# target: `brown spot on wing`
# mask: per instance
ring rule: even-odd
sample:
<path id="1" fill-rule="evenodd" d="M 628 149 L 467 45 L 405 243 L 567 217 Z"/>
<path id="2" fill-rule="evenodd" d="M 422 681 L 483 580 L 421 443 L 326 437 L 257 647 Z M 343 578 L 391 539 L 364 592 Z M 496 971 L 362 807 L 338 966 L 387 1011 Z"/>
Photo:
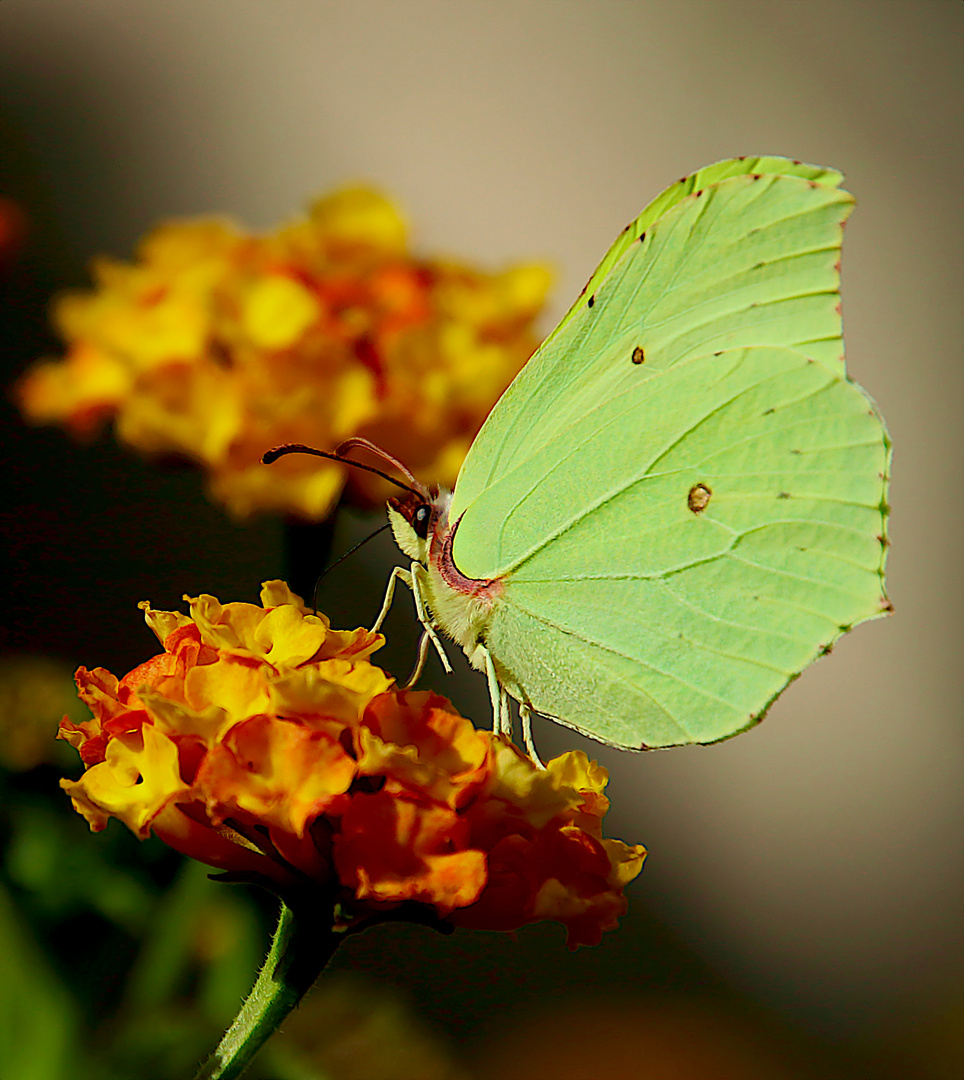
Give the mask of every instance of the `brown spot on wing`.
<path id="1" fill-rule="evenodd" d="M 691 512 L 698 514 L 702 512 L 709 503 L 712 493 L 711 489 L 706 485 L 702 483 L 697 483 L 690 490 L 687 497 L 687 505 Z"/>

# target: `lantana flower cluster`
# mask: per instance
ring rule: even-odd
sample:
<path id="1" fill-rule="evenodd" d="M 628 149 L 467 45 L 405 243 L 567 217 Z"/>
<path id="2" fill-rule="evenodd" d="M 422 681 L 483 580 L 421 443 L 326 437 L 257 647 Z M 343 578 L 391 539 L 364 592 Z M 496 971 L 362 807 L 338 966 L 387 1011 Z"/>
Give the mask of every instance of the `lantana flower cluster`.
<path id="1" fill-rule="evenodd" d="M 211 494 L 239 518 L 264 509 L 316 520 L 330 512 L 345 482 L 344 467 L 301 456 L 286 459 L 269 471 L 259 464 L 265 449 L 293 441 L 331 450 L 348 437 L 365 436 L 429 481 L 453 486 L 464 453 L 489 410 L 537 345 L 531 326 L 544 301 L 550 277 L 542 265 L 521 265 L 493 274 L 441 259 L 417 258 L 408 252 L 406 225 L 395 206 L 375 191 L 350 187 L 313 203 L 307 216 L 268 235 L 252 235 L 216 218 L 164 223 L 142 239 L 132 264 L 101 258 L 93 262 L 94 289 L 61 296 L 52 307 L 55 326 L 68 345 L 64 359 L 39 362 L 21 381 L 16 392 L 23 412 L 32 422 L 60 424 L 83 437 L 113 418 L 117 438 L 147 453 L 195 461 L 205 469 Z M 355 475 L 351 493 L 363 504 L 382 497 L 377 480 Z"/>
<path id="2" fill-rule="evenodd" d="M 563 754 L 540 769 L 508 740 L 477 729 L 438 694 L 402 690 L 368 658 L 384 641 L 369 630 L 334 631 L 325 616 L 310 613 L 283 582 L 273 580 L 262 587 L 262 605 L 220 603 L 210 595 L 189 599 L 190 616 L 141 607 L 165 650 L 119 680 L 104 669 L 78 670 L 77 685 L 94 718 L 83 722 L 62 721 L 60 735 L 77 749 L 87 769 L 78 780 L 60 782 L 95 832 L 116 816 L 142 839 L 152 832 L 172 847 L 240 879 L 259 881 L 281 893 L 306 887 L 331 900 L 350 930 L 406 906 L 427 921 L 506 931 L 545 918 L 566 924 L 570 946 L 596 943 L 627 909 L 623 889 L 641 870 L 646 851 L 602 836 L 607 773 L 580 751 Z"/>

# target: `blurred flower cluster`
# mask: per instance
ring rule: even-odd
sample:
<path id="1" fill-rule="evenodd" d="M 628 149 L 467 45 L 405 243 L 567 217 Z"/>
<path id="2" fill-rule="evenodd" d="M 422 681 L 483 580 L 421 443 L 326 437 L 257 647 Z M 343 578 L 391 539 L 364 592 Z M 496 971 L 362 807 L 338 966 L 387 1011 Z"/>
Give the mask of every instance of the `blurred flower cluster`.
<path id="1" fill-rule="evenodd" d="M 407 905 L 423 919 L 482 929 L 509 930 L 546 918 L 566 924 L 570 946 L 596 943 L 627 909 L 623 889 L 641 870 L 645 849 L 602 837 L 607 773 L 579 751 L 562 754 L 542 770 L 508 741 L 476 728 L 435 693 L 402 691 L 368 658 L 384 639 L 368 630 L 335 631 L 324 616 L 310 614 L 282 581 L 272 581 L 262 589 L 262 605 L 222 604 L 209 595 L 190 600 L 190 616 L 145 608 L 146 619 L 166 650 L 119 680 L 104 669 L 78 671 L 79 693 L 94 715 L 88 722 L 62 721 L 61 736 L 78 749 L 87 768 L 79 780 L 61 783 L 95 831 L 115 815 L 141 838 L 153 832 L 173 848 L 226 871 L 236 879 L 261 881 L 281 892 L 308 886 L 333 900 L 344 928 L 358 927 Z"/>
<path id="2" fill-rule="evenodd" d="M 289 441 L 330 449 L 350 436 L 364 436 L 395 455 L 428 480 L 453 486 L 464 453 L 491 407 L 537 345 L 531 326 L 544 301 L 550 278 L 544 267 L 524 264 L 493 275 L 448 261 L 416 258 L 407 251 L 406 227 L 395 206 L 374 191 L 350 187 L 314 203 L 307 217 L 267 235 L 250 235 L 219 219 L 163 223 L 142 240 L 133 264 L 99 258 L 93 265 L 94 290 L 64 295 L 53 304 L 53 319 L 68 348 L 64 359 L 40 361 L 23 377 L 16 391 L 22 411 L 32 422 L 61 424 L 82 437 L 113 417 L 117 437 L 147 453 L 194 460 L 206 470 L 211 494 L 237 517 L 267 509 L 315 520 L 329 513 L 345 482 L 343 467 L 302 457 L 287 458 L 270 471 L 259 465 L 264 450 Z M 382 496 L 371 477 L 352 477 L 353 496 L 364 504 Z"/>

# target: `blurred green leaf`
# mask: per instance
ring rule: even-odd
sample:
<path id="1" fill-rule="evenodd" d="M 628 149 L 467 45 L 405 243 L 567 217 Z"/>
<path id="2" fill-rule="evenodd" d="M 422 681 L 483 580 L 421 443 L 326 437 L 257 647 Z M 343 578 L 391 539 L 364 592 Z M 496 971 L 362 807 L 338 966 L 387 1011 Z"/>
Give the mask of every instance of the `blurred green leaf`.
<path id="1" fill-rule="evenodd" d="M 26 799 L 8 808 L 11 835 L 6 859 L 7 871 L 11 881 L 32 894 L 35 905 L 44 914 L 56 917 L 71 913 L 81 906 L 90 908 L 133 933 L 139 933 L 155 901 L 155 894 L 148 884 L 137 877 L 137 868 L 110 862 L 111 849 L 101 838 L 91 835 L 85 822 L 70 813 L 68 804 L 61 814 L 40 800 Z"/>
<path id="2" fill-rule="evenodd" d="M 263 930 L 247 894 L 208 879 L 209 868 L 192 860 L 184 860 L 174 883 L 148 906 L 143 939 L 126 984 L 124 998 L 116 1015 L 104 1026 L 100 1057 L 114 1070 L 105 1074 L 115 1080 L 130 1077 L 139 1080 L 168 1080 L 172 1077 L 193 1075 L 198 1064 L 210 1052 L 252 985 L 266 946 Z"/>
<path id="3" fill-rule="evenodd" d="M 225 1027 L 237 1012 L 240 1003 L 247 994 L 262 963 L 267 946 L 266 935 L 249 897 L 236 888 L 211 882 L 219 891 L 216 901 L 204 912 L 207 925 L 202 927 L 200 939 L 203 943 L 207 962 L 199 977 L 198 1000 L 207 1013 Z"/>
<path id="4" fill-rule="evenodd" d="M 0 954 L 3 958 L 3 974 L 0 980 L 0 1058 L 3 1076 L 15 1080 L 60 1080 L 67 1077 L 76 1078 L 80 1071 L 75 1043 L 79 1025 L 76 1004 L 51 967 L 7 890 L 0 886 Z"/>
<path id="5" fill-rule="evenodd" d="M 198 1000 L 204 1012 L 219 1024 L 230 1020 L 249 988 L 262 961 L 266 943 L 250 903 L 232 888 L 210 880 L 208 868 L 188 858 L 171 888 L 153 905 L 147 932 L 128 982 L 125 1007 L 133 1011 L 149 1009 L 185 996 L 189 988 L 196 987 Z"/>
<path id="6" fill-rule="evenodd" d="M 197 910 L 205 901 L 211 882 L 207 879 L 205 867 L 191 860 L 185 860 L 173 885 L 153 906 L 147 932 L 128 981 L 125 1006 L 134 1011 L 149 1009 L 171 1000 L 177 992 L 195 958 L 194 940 L 196 932 Z"/>

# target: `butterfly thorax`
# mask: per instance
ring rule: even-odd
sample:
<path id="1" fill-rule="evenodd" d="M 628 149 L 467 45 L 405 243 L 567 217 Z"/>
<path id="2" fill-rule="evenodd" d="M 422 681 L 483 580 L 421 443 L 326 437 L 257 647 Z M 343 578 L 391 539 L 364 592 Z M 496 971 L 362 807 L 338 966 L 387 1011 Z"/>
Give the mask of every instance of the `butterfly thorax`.
<path id="1" fill-rule="evenodd" d="M 422 584 L 424 599 L 438 626 L 462 647 L 474 667 L 483 667 L 483 658 L 479 646 L 483 641 L 494 602 L 502 592 L 503 583 L 500 579 L 482 580 L 468 578 L 459 571 L 452 556 L 452 545 L 459 522 L 450 523 L 448 515 L 453 493 L 441 487 L 433 496 L 428 491 L 389 501 L 388 513 L 393 533 L 400 549 L 415 562 L 420 563 L 426 570 Z"/>

